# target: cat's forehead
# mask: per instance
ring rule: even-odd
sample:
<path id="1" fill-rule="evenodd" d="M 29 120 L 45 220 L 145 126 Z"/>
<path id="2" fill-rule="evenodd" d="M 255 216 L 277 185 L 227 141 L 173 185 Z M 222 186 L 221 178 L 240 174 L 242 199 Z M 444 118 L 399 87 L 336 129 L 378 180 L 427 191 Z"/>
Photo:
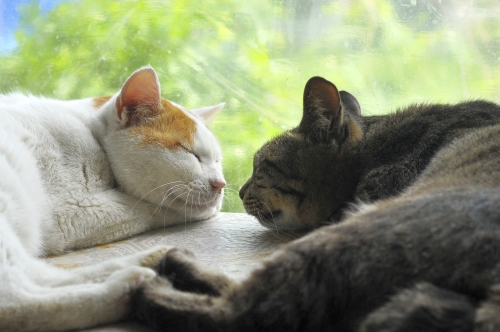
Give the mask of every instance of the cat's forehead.
<path id="1" fill-rule="evenodd" d="M 161 97 L 161 107 L 157 115 L 152 119 L 143 122 L 129 129 L 131 133 L 142 137 L 141 144 L 147 145 L 154 144 L 158 144 L 163 146 L 172 150 L 177 150 L 183 147 L 193 148 L 197 126 L 196 121 L 177 105 Z"/>
<path id="2" fill-rule="evenodd" d="M 306 142 L 303 136 L 299 133 L 293 130 L 291 130 L 283 133 L 265 144 L 260 151 L 261 153 L 260 157 L 269 158 L 276 158 L 285 157 L 290 155 L 302 148 Z"/>
<path id="3" fill-rule="evenodd" d="M 321 159 L 327 156 L 331 158 L 336 155 L 338 148 L 338 144 L 315 143 L 310 140 L 298 130 L 293 129 L 288 131 L 287 131 L 268 142 L 259 150 L 254 159 L 254 166 L 258 165 L 266 161 L 272 161 L 288 167 L 296 168 L 301 163 L 308 163 L 313 160 Z"/>

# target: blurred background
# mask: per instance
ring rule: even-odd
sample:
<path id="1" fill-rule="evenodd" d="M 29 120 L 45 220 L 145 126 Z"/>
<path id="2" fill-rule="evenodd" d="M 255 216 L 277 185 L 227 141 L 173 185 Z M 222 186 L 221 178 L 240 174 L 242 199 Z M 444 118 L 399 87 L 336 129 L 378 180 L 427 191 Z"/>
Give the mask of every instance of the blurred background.
<path id="1" fill-rule="evenodd" d="M 223 211 L 243 211 L 237 192 L 251 173 L 253 155 L 262 144 L 284 130 L 296 126 L 301 117 L 303 87 L 310 76 L 321 75 L 358 98 L 365 115 L 388 113 L 414 102 L 453 102 L 470 99 L 486 98 L 500 103 L 500 2 L 496 0 L 302 0 L 120 0 L 48 0 L 44 1 L 0 0 L 0 92 L 17 90 L 64 99 L 114 94 L 134 70 L 150 63 L 159 75 L 164 97 L 190 108 L 226 102 L 226 107 L 214 122 L 212 129 L 220 140 L 224 155 L 224 171 L 228 184 Z"/>

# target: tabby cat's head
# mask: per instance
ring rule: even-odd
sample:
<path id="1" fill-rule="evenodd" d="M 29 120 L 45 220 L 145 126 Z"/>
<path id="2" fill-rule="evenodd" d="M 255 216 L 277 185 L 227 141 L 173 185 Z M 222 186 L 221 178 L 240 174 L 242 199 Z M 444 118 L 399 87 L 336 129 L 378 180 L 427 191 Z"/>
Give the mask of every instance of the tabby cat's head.
<path id="1" fill-rule="evenodd" d="M 313 77 L 306 83 L 303 99 L 303 116 L 299 126 L 282 134 L 264 145 L 254 156 L 253 172 L 250 178 L 240 190 L 240 195 L 247 213 L 254 215 L 265 227 L 286 229 L 315 227 L 335 217 L 343 206 L 352 198 L 356 183 L 351 171 L 353 151 L 364 135 L 358 121 L 360 114 L 360 107 L 355 98 L 343 90 L 340 94 L 334 84 L 320 77 Z"/>

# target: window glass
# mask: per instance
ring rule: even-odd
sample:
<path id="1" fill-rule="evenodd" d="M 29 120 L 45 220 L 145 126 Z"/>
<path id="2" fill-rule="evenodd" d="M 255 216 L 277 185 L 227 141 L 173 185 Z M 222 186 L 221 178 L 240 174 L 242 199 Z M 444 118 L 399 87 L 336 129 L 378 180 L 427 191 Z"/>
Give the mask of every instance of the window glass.
<path id="1" fill-rule="evenodd" d="M 300 119 L 303 87 L 309 77 L 319 75 L 335 83 L 339 89 L 348 91 L 358 98 L 364 115 L 383 114 L 413 102 L 445 102 L 481 98 L 500 101 L 500 3 L 496 0 L 272 0 L 150 0 L 94 0 L 0 1 L 0 92 L 18 90 L 65 99 L 105 95 L 116 92 L 130 73 L 141 66 L 151 64 L 159 73 L 163 96 L 190 108 L 226 102 L 226 107 L 212 126 L 223 147 L 225 173 L 228 183 L 224 211 L 243 211 L 237 193 L 251 172 L 253 153 L 265 142 L 285 129 L 295 126 Z"/>

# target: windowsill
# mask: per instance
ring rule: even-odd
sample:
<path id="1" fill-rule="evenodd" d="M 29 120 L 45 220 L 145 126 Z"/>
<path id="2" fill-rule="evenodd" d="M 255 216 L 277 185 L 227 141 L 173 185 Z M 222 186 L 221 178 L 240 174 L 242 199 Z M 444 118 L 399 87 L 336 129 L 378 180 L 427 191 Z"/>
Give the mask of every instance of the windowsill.
<path id="1" fill-rule="evenodd" d="M 160 245 L 165 245 L 189 249 L 195 254 L 197 258 L 213 267 L 221 269 L 229 276 L 236 279 L 241 279 L 248 275 L 253 269 L 259 266 L 260 260 L 276 250 L 281 245 L 291 240 L 295 237 L 262 227 L 255 218 L 243 213 L 219 213 L 218 215 L 208 220 L 179 225 L 155 230 L 121 241 L 92 248 L 84 249 L 59 256 L 49 258 L 47 260 L 60 267 L 71 268 L 87 265 L 111 258 L 127 255 Z"/>
<path id="2" fill-rule="evenodd" d="M 224 271 L 228 276 L 240 280 L 248 276 L 251 271 L 259 266 L 262 259 L 268 256 L 281 245 L 294 239 L 294 236 L 268 229 L 262 226 L 251 216 L 241 213 L 221 213 L 209 220 L 168 227 L 168 228 L 156 230 L 135 236 L 129 239 L 106 245 L 76 251 L 63 255 L 46 259 L 59 267 L 70 268 L 92 264 L 103 260 L 127 255 L 160 245 L 166 245 L 185 248 L 192 251 L 196 257 L 210 266 Z M 84 331 L 91 332 L 152 332 L 152 330 L 136 321 L 125 321 L 104 326 L 95 327 Z"/>

